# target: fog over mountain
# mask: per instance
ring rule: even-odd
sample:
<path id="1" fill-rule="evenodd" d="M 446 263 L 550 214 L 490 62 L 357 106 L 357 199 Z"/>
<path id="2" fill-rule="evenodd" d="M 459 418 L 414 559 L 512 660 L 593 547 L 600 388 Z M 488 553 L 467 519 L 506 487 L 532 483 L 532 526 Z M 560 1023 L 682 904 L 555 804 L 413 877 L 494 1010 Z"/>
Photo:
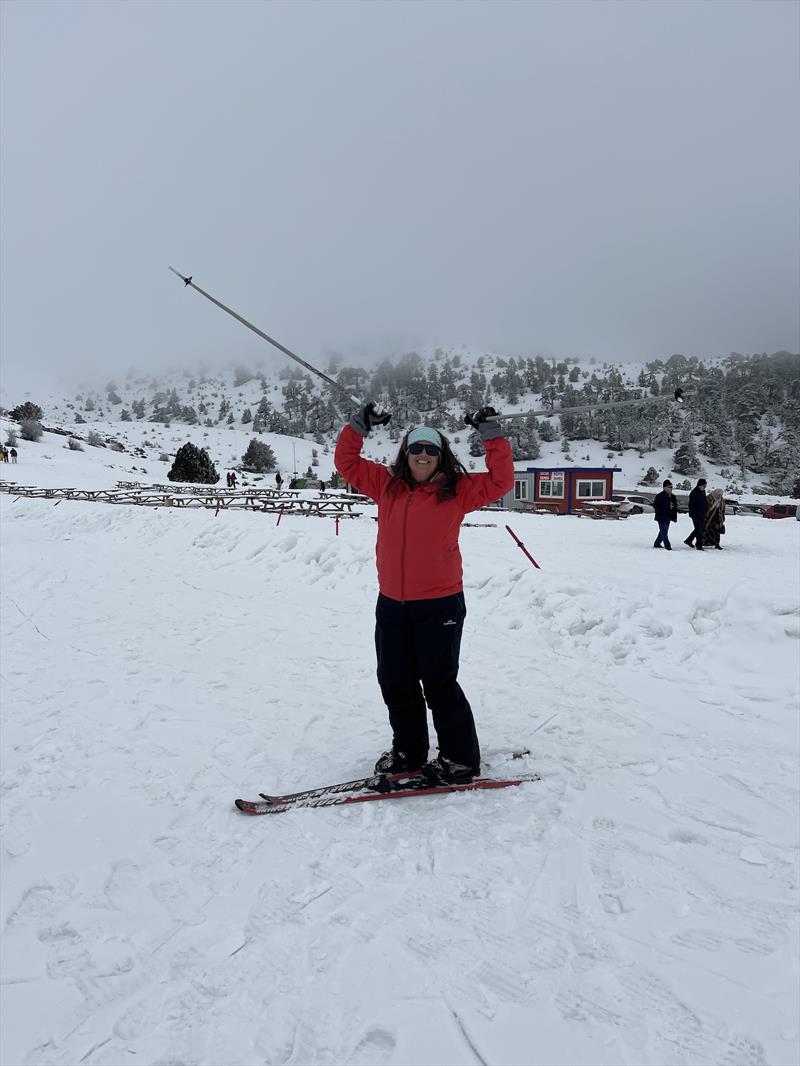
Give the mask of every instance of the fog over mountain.
<path id="1" fill-rule="evenodd" d="M 0 282 L 3 395 L 28 389 L 61 371 L 110 376 L 204 359 L 213 365 L 266 358 L 277 369 L 284 359 L 169 275 L 169 263 L 313 362 L 341 350 L 350 364 L 437 343 L 523 355 L 631 360 L 800 349 L 797 291 L 800 286 L 798 5 L 786 3 L 338 3 L 25 3 L 8 0 L 2 6 L 2 256 Z"/>

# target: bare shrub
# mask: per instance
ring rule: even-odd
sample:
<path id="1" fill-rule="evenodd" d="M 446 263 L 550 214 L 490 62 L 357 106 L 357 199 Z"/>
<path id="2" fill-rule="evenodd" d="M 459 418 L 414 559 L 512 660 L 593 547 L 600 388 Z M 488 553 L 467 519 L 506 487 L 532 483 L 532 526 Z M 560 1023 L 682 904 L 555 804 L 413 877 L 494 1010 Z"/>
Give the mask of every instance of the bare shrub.
<path id="1" fill-rule="evenodd" d="M 69 437 L 67 444 L 68 449 L 74 451 L 84 451 L 82 443 L 78 440 L 73 437 Z"/>
<path id="2" fill-rule="evenodd" d="M 37 421 L 29 418 L 21 423 L 20 431 L 23 439 L 27 441 L 36 442 L 40 440 L 43 434 L 43 426 Z"/>

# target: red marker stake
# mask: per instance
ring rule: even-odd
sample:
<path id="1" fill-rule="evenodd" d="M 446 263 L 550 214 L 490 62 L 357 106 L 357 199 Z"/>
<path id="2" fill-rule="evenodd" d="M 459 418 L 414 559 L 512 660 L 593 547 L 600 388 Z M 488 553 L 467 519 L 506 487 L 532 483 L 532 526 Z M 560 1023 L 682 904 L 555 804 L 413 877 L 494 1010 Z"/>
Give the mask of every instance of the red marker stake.
<path id="1" fill-rule="evenodd" d="M 338 515 L 335 518 L 335 533 L 337 537 L 339 534 L 339 523 L 340 519 Z"/>
<path id="2" fill-rule="evenodd" d="M 279 512 L 276 524 L 276 527 L 279 526 L 281 519 L 283 515 L 284 508 L 283 504 L 282 504 Z"/>
<path id="3" fill-rule="evenodd" d="M 505 527 L 516 543 L 517 545 L 523 552 L 531 562 L 536 569 L 542 569 L 525 547 L 523 543 L 508 525 Z"/>

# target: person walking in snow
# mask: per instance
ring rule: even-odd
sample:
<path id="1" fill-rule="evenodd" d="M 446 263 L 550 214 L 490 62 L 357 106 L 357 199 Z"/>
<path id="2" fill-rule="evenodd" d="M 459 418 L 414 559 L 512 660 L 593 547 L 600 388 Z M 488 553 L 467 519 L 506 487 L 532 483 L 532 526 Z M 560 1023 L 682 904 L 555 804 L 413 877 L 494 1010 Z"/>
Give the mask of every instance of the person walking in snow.
<path id="1" fill-rule="evenodd" d="M 237 484 L 237 476 L 235 471 L 231 471 L 229 476 L 230 480 L 230 487 L 236 490 Z"/>
<path id="2" fill-rule="evenodd" d="M 18 452 L 17 454 L 16 448 L 12 447 L 10 451 L 11 459 L 12 463 L 17 464 L 17 458 Z"/>
<path id="3" fill-rule="evenodd" d="M 699 550 L 703 550 L 704 528 L 708 502 L 706 496 L 706 479 L 700 478 L 694 490 L 689 493 L 689 513 L 693 523 L 693 530 L 683 543 L 690 547 L 696 542 L 694 546 Z"/>
<path id="4" fill-rule="evenodd" d="M 722 488 L 711 491 L 705 518 L 703 543 L 705 547 L 711 547 L 721 551 L 720 537 L 725 534 L 725 502 Z"/>
<path id="5" fill-rule="evenodd" d="M 387 467 L 360 457 L 364 439 L 373 427 L 387 424 L 391 416 L 370 402 L 342 430 L 335 449 L 334 464 L 345 481 L 378 503 L 377 562 L 379 592 L 376 609 L 377 676 L 393 733 L 392 748 L 379 757 L 374 767 L 377 773 L 415 772 L 426 765 L 429 744 L 426 702 L 431 711 L 439 745 L 439 757 L 425 767 L 426 774 L 439 783 L 468 783 L 480 774 L 480 749 L 471 708 L 457 680 L 462 629 L 466 614 L 458 536 L 464 515 L 499 499 L 514 487 L 514 472 L 511 449 L 492 407 L 483 408 L 471 417 L 484 443 L 488 473 L 469 474 L 451 450 L 447 438 L 435 428 L 420 425 L 404 435 L 393 465 Z"/>
<path id="6" fill-rule="evenodd" d="M 667 550 L 672 550 L 669 538 L 669 527 L 671 522 L 677 522 L 678 511 L 676 498 L 673 494 L 673 488 L 671 480 L 664 480 L 662 491 L 653 499 L 654 516 L 658 526 L 659 532 L 653 546 L 655 548 L 663 547 Z"/>
<path id="7" fill-rule="evenodd" d="M 276 488 L 280 492 L 282 488 L 283 480 L 281 473 L 278 471 L 275 476 Z"/>

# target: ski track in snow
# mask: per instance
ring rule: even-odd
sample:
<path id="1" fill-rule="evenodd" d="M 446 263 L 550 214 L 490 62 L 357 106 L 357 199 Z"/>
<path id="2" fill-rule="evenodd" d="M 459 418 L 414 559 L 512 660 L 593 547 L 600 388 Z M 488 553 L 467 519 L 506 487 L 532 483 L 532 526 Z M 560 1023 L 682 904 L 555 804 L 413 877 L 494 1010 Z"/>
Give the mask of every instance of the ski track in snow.
<path id="1" fill-rule="evenodd" d="M 232 799 L 344 779 L 366 771 L 387 742 L 387 725 L 373 673 L 374 522 L 331 523 L 237 513 L 150 511 L 2 498 L 3 714 L 3 1062 L 10 1064 L 450 1064 L 788 1064 L 798 1061 L 797 889 L 798 524 L 731 517 L 725 553 L 652 552 L 653 522 L 598 523 L 569 518 L 480 515 L 498 528 L 463 530 L 467 606 L 461 674 L 487 755 L 527 744 L 543 780 L 515 790 L 245 818 L 232 809 Z M 528 569 L 502 526 L 508 518 L 544 568 Z"/>

